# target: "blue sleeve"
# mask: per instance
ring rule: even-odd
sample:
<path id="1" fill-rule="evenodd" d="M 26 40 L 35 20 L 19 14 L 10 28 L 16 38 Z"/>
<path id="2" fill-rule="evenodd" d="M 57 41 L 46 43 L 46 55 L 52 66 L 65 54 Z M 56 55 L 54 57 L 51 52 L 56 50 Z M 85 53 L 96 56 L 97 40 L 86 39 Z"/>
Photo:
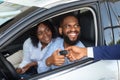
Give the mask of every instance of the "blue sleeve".
<path id="1" fill-rule="evenodd" d="M 120 59 L 120 45 L 116 45 L 112 46 L 108 46 L 94 47 L 93 49 L 94 55 L 94 59 L 97 60 L 106 59 L 104 60 L 111 59 Z"/>

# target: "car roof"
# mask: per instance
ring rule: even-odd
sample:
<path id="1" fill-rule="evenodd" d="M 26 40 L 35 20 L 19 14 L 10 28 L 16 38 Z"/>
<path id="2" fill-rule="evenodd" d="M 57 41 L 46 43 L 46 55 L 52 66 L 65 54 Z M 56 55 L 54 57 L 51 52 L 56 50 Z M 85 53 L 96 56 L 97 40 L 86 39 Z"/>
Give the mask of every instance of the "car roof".
<path id="1" fill-rule="evenodd" d="M 9 2 L 22 5 L 29 6 L 35 6 L 39 7 L 50 8 L 57 5 L 68 3 L 73 2 L 80 1 L 83 2 L 81 1 L 85 2 L 83 1 L 88 2 L 90 2 L 93 1 L 91 2 L 96 1 L 101 1 L 99 0 L 6 0 L 4 1 Z"/>

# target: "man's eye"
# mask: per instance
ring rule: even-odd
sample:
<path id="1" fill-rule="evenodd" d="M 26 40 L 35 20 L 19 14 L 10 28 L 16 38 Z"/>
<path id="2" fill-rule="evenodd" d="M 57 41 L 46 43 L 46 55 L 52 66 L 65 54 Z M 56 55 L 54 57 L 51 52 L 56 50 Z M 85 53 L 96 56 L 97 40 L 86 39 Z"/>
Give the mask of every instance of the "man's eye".
<path id="1" fill-rule="evenodd" d="M 79 24 L 77 24 L 74 26 L 75 28 L 80 27 Z"/>
<path id="2" fill-rule="evenodd" d="M 70 27 L 69 25 L 67 25 L 63 27 L 67 28 L 71 28 Z"/>

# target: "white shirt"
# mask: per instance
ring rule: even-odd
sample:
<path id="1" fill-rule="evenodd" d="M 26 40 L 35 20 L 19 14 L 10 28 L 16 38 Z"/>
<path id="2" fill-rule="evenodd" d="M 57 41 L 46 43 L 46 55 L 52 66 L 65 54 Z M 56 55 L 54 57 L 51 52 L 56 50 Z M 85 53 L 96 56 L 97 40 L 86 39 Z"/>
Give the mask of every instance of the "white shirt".
<path id="1" fill-rule="evenodd" d="M 41 50 L 42 45 L 41 45 L 40 41 L 38 44 L 38 48 L 34 46 L 33 45 L 30 38 L 29 38 L 24 42 L 23 49 L 23 60 L 19 66 L 21 68 L 28 64 L 29 63 L 33 61 L 37 61 L 38 62 L 38 66 L 41 62 L 41 61 L 45 56 L 46 52 L 51 44 L 52 44 L 53 40 L 43 49 Z M 39 71 L 39 73 L 40 73 L 40 72 Z"/>
<path id="2" fill-rule="evenodd" d="M 87 50 L 87 57 L 89 57 L 93 58 L 94 57 L 93 54 L 93 48 L 92 47 L 88 47 Z"/>

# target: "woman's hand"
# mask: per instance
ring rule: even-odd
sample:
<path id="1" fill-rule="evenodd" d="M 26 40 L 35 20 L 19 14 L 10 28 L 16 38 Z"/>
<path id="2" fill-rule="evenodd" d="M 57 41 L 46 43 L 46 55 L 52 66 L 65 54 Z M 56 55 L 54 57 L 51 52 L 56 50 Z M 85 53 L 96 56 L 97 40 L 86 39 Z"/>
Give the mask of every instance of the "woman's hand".
<path id="1" fill-rule="evenodd" d="M 17 68 L 16 71 L 17 73 L 22 74 L 26 72 L 29 68 L 33 66 L 37 66 L 37 62 L 32 62 L 28 64 L 22 68 Z"/>
<path id="2" fill-rule="evenodd" d="M 22 68 L 16 68 L 16 72 L 20 74 L 22 74 Z"/>

